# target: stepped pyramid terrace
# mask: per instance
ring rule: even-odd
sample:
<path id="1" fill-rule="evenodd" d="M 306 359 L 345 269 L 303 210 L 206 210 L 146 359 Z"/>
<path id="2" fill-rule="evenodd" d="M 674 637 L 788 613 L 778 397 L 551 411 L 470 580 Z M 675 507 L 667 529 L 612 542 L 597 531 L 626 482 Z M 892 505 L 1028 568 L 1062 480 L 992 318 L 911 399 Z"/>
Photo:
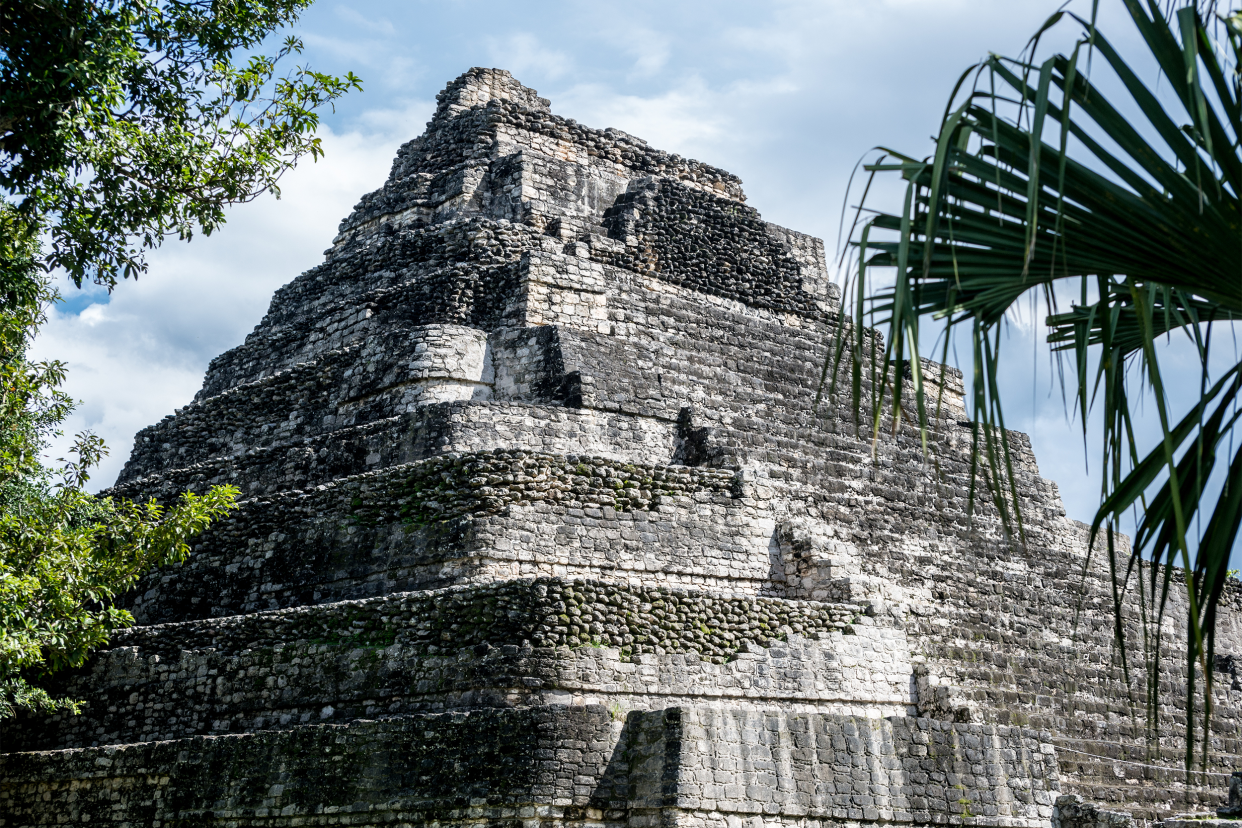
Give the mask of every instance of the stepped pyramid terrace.
<path id="1" fill-rule="evenodd" d="M 213 360 L 195 400 L 142 432 L 111 494 L 146 500 L 231 482 L 242 489 L 241 508 L 200 536 L 187 563 L 150 574 L 126 600 L 137 621 L 82 667 L 49 680 L 49 689 L 89 701 L 81 715 L 19 716 L 0 725 L 0 826 L 502 826 L 518 828 L 805 828 L 936 825 L 1090 828 L 1219 805 L 1226 785 L 1183 772 L 1177 659 L 1168 665 L 1160 756 L 1145 741 L 1141 667 L 1127 681 L 1113 651 L 1112 594 L 1104 555 L 1086 561 L 1086 528 L 1068 519 L 1054 483 L 1041 478 L 1027 437 L 1011 432 L 1027 543 L 1011 543 L 988 502 L 969 515 L 971 431 L 959 373 L 928 364 L 945 393 L 930 465 L 912 428 L 873 443 L 856 432 L 850 400 L 815 395 L 840 322 L 821 240 L 764 222 L 729 172 L 554 115 L 547 101 L 500 69 L 472 69 L 445 87 L 425 133 L 400 148 L 386 184 L 361 199 L 318 265 L 285 285 L 246 342 Z M 1219 774 L 1242 764 L 1239 595 L 1228 595 L 1220 626 L 1210 769 Z"/>

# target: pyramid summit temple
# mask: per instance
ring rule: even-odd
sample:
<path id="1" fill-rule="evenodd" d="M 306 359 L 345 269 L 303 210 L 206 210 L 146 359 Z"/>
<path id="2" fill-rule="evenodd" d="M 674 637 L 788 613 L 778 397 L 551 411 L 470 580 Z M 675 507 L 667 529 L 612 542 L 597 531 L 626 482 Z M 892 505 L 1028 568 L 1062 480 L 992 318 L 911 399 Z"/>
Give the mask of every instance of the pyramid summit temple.
<path id="1" fill-rule="evenodd" d="M 959 373 L 928 364 L 945 395 L 929 464 L 911 427 L 875 441 L 857 431 L 851 400 L 817 396 L 841 321 L 821 240 L 763 221 L 729 172 L 552 114 L 550 103 L 500 69 L 473 69 L 446 86 L 424 134 L 401 147 L 384 186 L 362 198 L 317 266 L 288 282 L 246 342 L 214 359 L 195 400 L 140 433 L 112 495 L 146 500 L 231 482 L 243 491 L 240 508 L 199 537 L 188 562 L 150 574 L 125 600 L 137 620 L 81 668 L 54 676 L 48 688 L 88 702 L 80 715 L 24 716 L 0 722 L 0 826 L 422 826 L 442 828 L 812 828 L 916 825 L 1093 828 L 1220 804 L 1229 770 L 1242 763 L 1241 598 L 1227 595 L 1218 636 L 1209 775 L 1185 773 L 1180 663 L 1167 664 L 1158 750 L 1146 739 L 1142 665 L 1125 672 L 1114 649 L 1111 583 L 1104 555 L 1087 556 L 1086 529 L 1067 518 L 1055 484 L 1040 477 L 1027 437 L 1011 432 L 1026 542 L 1012 543 L 990 503 L 971 504 L 971 432 Z"/>

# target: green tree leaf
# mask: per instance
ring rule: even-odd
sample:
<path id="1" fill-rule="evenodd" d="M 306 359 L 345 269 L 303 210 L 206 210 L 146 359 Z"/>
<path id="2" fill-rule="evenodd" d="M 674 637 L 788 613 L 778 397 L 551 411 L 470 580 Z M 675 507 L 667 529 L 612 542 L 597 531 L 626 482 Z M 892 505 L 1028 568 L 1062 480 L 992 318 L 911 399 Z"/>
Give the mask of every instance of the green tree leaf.
<path id="1" fill-rule="evenodd" d="M 231 0 L 227 3 L 186 0 L 39 0 L 0 4 L 0 183 L 28 227 L 43 226 L 51 241 L 40 262 L 45 269 L 63 268 L 79 287 L 88 278 L 110 287 L 145 270 L 144 253 L 172 235 L 189 240 L 197 231 L 208 235 L 224 223 L 225 207 L 278 191 L 277 180 L 301 158 L 322 156 L 318 111 L 362 84 L 352 73 L 337 78 L 300 64 L 280 74 L 284 59 L 301 54 L 302 42 L 290 36 L 273 54 L 252 53 L 276 30 L 296 20 L 311 0 Z"/>

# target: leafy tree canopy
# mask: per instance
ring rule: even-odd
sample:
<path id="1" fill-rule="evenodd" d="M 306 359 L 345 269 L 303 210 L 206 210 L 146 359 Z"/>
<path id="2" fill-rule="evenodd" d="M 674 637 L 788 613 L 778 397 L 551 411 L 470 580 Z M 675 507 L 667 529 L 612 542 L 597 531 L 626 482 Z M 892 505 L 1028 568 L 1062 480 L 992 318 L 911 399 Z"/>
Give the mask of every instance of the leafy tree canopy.
<path id="1" fill-rule="evenodd" d="M 30 362 L 26 353 L 49 304 L 58 298 L 47 274 L 60 268 L 80 287 L 87 278 L 110 288 L 145 269 L 144 254 L 172 234 L 188 240 L 196 230 L 208 234 L 223 223 L 225 208 L 270 191 L 279 194 L 277 180 L 302 157 L 321 155 L 317 111 L 361 84 L 351 72 L 341 79 L 300 66 L 278 75 L 281 60 L 301 52 L 302 44 L 290 36 L 271 55 L 260 52 L 271 33 L 295 20 L 309 0 L 0 0 L 0 242 L 0 719 L 23 707 L 32 710 L 78 709 L 79 701 L 54 697 L 32 681 L 58 669 L 79 665 L 118 628 L 134 620 L 116 601 L 146 570 L 185 559 L 191 538 L 234 506 L 238 491 L 225 485 L 201 495 L 185 493 L 173 504 L 139 504 L 86 494 L 89 471 L 106 451 L 100 438 L 79 434 L 68 459 L 48 467 L 40 457 L 74 404 L 59 388 L 66 374 L 63 362 Z"/>
<path id="2" fill-rule="evenodd" d="M 30 228 L 42 225 L 50 238 L 41 262 L 45 269 L 63 268 L 79 287 L 88 278 L 112 288 L 121 277 L 136 277 L 145 267 L 143 254 L 172 233 L 186 240 L 198 229 L 207 235 L 223 223 L 226 205 L 249 201 L 266 191 L 278 192 L 277 180 L 302 157 L 321 155 L 317 110 L 361 84 L 351 72 L 342 79 L 300 66 L 278 76 L 279 61 L 302 50 L 301 41 L 291 36 L 272 55 L 255 52 L 274 31 L 293 21 L 312 0 L 27 0 L 0 3 L 0 184 Z"/>
<path id="3" fill-rule="evenodd" d="M 40 453 L 72 407 L 72 401 L 57 388 L 65 376 L 62 362 L 29 362 L 25 353 L 43 319 L 43 309 L 58 297 L 36 265 L 37 241 L 10 209 L 0 211 L 0 284 L 10 289 L 0 312 L 0 719 L 12 715 L 17 707 L 48 712 L 63 708 L 77 711 L 78 700 L 53 697 L 30 680 L 62 668 L 81 665 L 91 650 L 105 643 L 113 630 L 133 623 L 131 613 L 115 605 L 115 598 L 151 568 L 185 559 L 190 538 L 233 506 L 238 492 L 234 487 L 216 487 L 201 497 L 187 492 L 170 508 L 152 501 L 142 504 L 91 496 L 84 491 L 90 469 L 106 451 L 99 437 L 79 434 L 70 458 L 54 470 L 40 462 Z"/>

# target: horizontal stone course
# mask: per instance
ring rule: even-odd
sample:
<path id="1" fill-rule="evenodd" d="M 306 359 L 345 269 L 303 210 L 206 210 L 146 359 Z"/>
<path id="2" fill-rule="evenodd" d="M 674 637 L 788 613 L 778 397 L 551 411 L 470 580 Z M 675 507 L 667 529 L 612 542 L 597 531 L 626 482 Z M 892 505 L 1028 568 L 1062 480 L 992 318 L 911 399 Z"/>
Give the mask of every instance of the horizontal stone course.
<path id="1" fill-rule="evenodd" d="M 93 748 L 6 756 L 0 792 L 0 817 L 10 824 L 110 822 L 118 812 L 137 822 L 189 820 L 197 824 L 262 825 L 376 825 L 399 821 L 464 825 L 490 813 L 555 817 L 554 824 L 585 825 L 612 811 L 614 819 L 655 809 L 693 819 L 697 812 L 760 814 L 779 820 L 810 819 L 928 823 L 966 816 L 981 825 L 1016 826 L 1047 824 L 1056 790 L 1047 773 L 1051 755 L 1040 752 L 1035 734 L 991 726 L 951 725 L 924 719 L 861 720 L 839 715 L 791 716 L 761 709 L 737 713 L 683 708 L 631 713 L 616 721 L 604 707 L 543 706 L 518 710 L 484 710 L 151 743 L 117 748 Z M 697 767 L 736 773 L 734 786 L 704 781 Z M 772 799 L 753 802 L 748 794 L 770 790 Z M 1017 750 L 999 749 L 1002 742 L 1022 746 Z M 711 735 L 706 753 L 698 740 Z"/>
<path id="2" fill-rule="evenodd" d="M 558 455 L 606 456 L 615 461 L 655 466 L 671 459 L 676 451 L 677 424 L 554 405 L 505 401 L 454 401 L 421 405 L 415 411 L 309 437 L 299 437 L 152 474 L 110 487 L 108 494 L 121 498 L 153 497 L 166 502 L 187 489 L 201 494 L 213 485 L 244 483 L 243 498 L 312 488 L 337 479 L 448 454 L 506 449 L 520 439 L 527 450 Z"/>
<path id="3" fill-rule="evenodd" d="M 738 485 L 736 471 L 678 466 L 657 467 L 618 462 L 607 458 L 553 455 L 511 449 L 460 455 L 444 455 L 388 472 L 381 486 L 369 486 L 360 481 L 352 514 L 363 523 L 399 517 L 403 522 L 419 525 L 466 515 L 491 515 L 510 505 L 548 500 L 564 502 L 572 508 L 588 509 L 606 507 L 620 511 L 658 508 L 664 498 L 690 494 L 737 494 Z"/>
<path id="4" fill-rule="evenodd" d="M 632 271 L 652 273 L 674 284 L 687 286 L 702 292 L 737 299 L 744 298 L 755 306 L 818 316 L 824 315 L 815 297 L 802 289 L 802 269 L 780 240 L 771 233 L 754 208 L 666 180 L 651 178 L 637 182 L 604 214 L 603 225 L 612 237 L 624 242 L 624 253 L 600 254 L 604 260 Z"/>
<path id="5" fill-rule="evenodd" d="M 120 635 L 85 668 L 58 677 L 55 691 L 69 695 L 89 693 L 91 700 L 84 716 L 27 717 L 6 729 L 7 745 L 29 750 L 72 744 L 176 738 L 206 732 L 228 732 L 233 722 L 245 728 L 294 725 L 335 715 L 339 719 L 500 701 L 507 704 L 538 690 L 593 693 L 605 673 L 613 673 L 608 694 L 641 705 L 642 695 L 814 699 L 861 707 L 877 704 L 903 708 L 902 686 L 910 667 L 895 661 L 892 634 L 870 629 L 861 606 L 728 595 L 662 588 L 645 590 L 612 582 L 540 579 L 429 591 L 198 622 L 136 628 Z M 795 648 L 811 659 L 787 679 L 755 670 L 759 664 L 777 665 L 791 644 L 769 651 L 778 641 L 806 640 Z M 603 660 L 592 665 L 571 653 L 574 647 L 600 653 Z M 841 670 L 862 666 L 863 683 Z M 743 663 L 722 673 L 712 667 L 741 659 Z M 641 679 L 660 664 L 659 678 Z"/>
<path id="6" fill-rule="evenodd" d="M 752 547 L 768 543 L 761 530 L 742 533 L 715 520 L 715 516 L 748 509 L 738 500 L 736 473 L 725 470 L 637 465 L 604 458 L 504 450 L 442 456 L 338 480 L 308 491 L 282 492 L 253 499 L 204 534 L 191 561 L 147 575 L 132 592 L 127 604 L 144 624 L 328 601 L 518 575 L 550 575 L 567 568 L 583 574 L 645 574 L 656 559 L 677 565 L 690 579 L 713 578 L 709 562 L 735 560 L 724 574 L 755 591 L 768 576 L 769 562 L 750 559 Z M 543 553 L 529 556 L 493 539 L 517 526 L 532 527 L 554 538 Z M 601 533 L 614 539 L 612 555 L 602 559 L 592 550 Z M 211 584 L 211 601 L 201 600 L 203 584 Z"/>
<path id="7" fill-rule="evenodd" d="M 198 401 L 314 357 L 318 353 L 355 342 L 389 324 L 459 324 L 490 330 L 501 324 L 522 254 L 532 249 L 542 249 L 544 235 L 524 226 L 477 217 L 463 217 L 435 226 L 404 229 L 338 253 L 277 291 L 267 315 L 243 344 L 213 359 Z"/>
<path id="8" fill-rule="evenodd" d="M 407 331 L 390 333 L 385 338 L 366 345 L 354 345 L 319 355 L 316 359 L 181 409 L 177 414 L 136 434 L 134 453 L 118 480 L 123 484 L 153 472 L 189 466 L 253 446 L 260 447 L 297 436 L 313 436 L 364 423 L 396 410 L 402 410 L 421 396 L 405 368 L 414 357 L 417 338 Z"/>
<path id="9" fill-rule="evenodd" d="M 861 614 L 862 606 L 688 591 L 660 586 L 646 588 L 609 581 L 538 579 L 444 588 L 320 606 L 295 608 L 180 624 L 139 627 L 117 634 L 111 643 L 121 648 L 138 642 L 148 654 L 170 656 L 186 649 L 256 646 L 273 647 L 283 641 L 347 641 L 356 646 L 384 647 L 398 641 L 433 653 L 481 644 L 529 643 L 534 646 L 618 646 L 624 654 L 651 652 L 695 652 L 715 660 L 734 655 L 747 641 L 761 645 L 784 634 L 782 626 L 800 634 L 841 630 Z"/>
<path id="10" fill-rule="evenodd" d="M 90 701 L 81 715 L 25 719 L 6 729 L 6 746 L 15 751 L 170 740 L 194 736 L 294 728 L 309 724 L 460 709 L 519 707 L 550 703 L 575 705 L 600 703 L 615 711 L 693 704 L 779 704 L 796 711 L 841 713 L 870 718 L 914 712 L 907 699 L 910 664 L 901 657 L 905 639 L 886 628 L 859 623 L 805 637 L 784 628 L 766 647 L 743 641 L 736 656 L 723 662 L 687 652 L 625 656 L 620 648 L 591 645 L 551 647 L 474 644 L 457 649 L 445 644 L 435 654 L 401 639 L 383 648 L 350 641 L 301 640 L 237 650 L 225 646 L 181 651 L 175 656 L 150 655 L 139 645 L 109 650 L 95 659 L 89 671 L 61 678 L 55 689 L 69 695 L 90 688 Z"/>
<path id="11" fill-rule="evenodd" d="M 579 809 L 579 820 L 588 804 L 623 804 L 625 793 L 604 785 L 582 790 L 573 779 L 606 772 L 615 740 L 611 718 L 603 708 L 572 709 L 548 707 L 412 717 L 231 736 L 202 737 L 129 746 L 8 755 L 1 759 L 0 818 L 7 825 L 107 824 L 121 818 L 130 824 L 265 825 L 382 825 L 397 820 L 468 822 L 478 806 L 517 808 L 561 799 Z M 560 747 L 566 742 L 578 745 L 571 753 Z"/>

